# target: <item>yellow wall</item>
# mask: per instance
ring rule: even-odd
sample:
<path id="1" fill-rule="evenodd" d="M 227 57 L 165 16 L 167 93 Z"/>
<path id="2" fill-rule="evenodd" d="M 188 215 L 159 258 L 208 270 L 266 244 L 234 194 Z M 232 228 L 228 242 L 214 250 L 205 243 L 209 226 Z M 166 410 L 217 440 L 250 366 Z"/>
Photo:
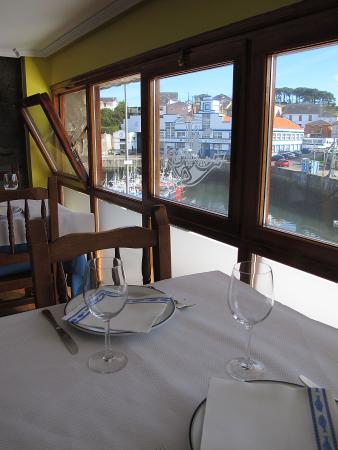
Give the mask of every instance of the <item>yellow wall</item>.
<path id="1" fill-rule="evenodd" d="M 25 60 L 26 82 L 26 95 L 28 96 L 37 93 L 49 92 L 49 87 L 51 83 L 50 78 L 50 62 L 48 59 L 38 58 L 30 58 L 26 57 Z M 37 186 L 46 187 L 47 183 L 47 179 L 50 173 L 49 169 L 44 159 L 30 136 L 30 154 L 32 170 L 32 182 L 33 186 Z"/>
<path id="2" fill-rule="evenodd" d="M 128 13 L 104 26 L 58 52 L 50 58 L 52 84 L 74 76 L 150 50 L 192 36 L 208 31 L 297 2 L 298 0 L 241 0 L 229 2 L 224 0 L 147 0 Z"/>
<path id="3" fill-rule="evenodd" d="M 26 71 L 27 95 L 47 91 L 50 85 L 89 71 L 176 41 L 208 31 L 297 2 L 298 0 L 239 0 L 235 2 L 230 2 L 223 0 L 145 0 L 145 2 L 137 6 L 130 11 L 77 41 L 44 60 L 40 58 L 26 58 Z M 48 175 L 48 168 L 34 147 L 31 152 L 33 177 L 33 185 L 43 185 Z"/>

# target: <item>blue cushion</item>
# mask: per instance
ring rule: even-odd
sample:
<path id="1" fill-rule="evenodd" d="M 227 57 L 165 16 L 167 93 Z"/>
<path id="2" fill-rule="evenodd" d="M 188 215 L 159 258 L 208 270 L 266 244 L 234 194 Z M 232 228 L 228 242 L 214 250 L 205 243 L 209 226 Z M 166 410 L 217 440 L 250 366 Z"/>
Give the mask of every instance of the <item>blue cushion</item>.
<path id="1" fill-rule="evenodd" d="M 0 277 L 3 277 L 11 275 L 15 275 L 19 273 L 26 272 L 31 270 L 31 266 L 30 263 L 17 263 L 15 264 L 5 265 L 1 265 L 0 268 Z M 15 252 L 18 253 L 23 253 L 28 251 L 27 244 L 18 244 L 16 245 L 15 246 Z M 8 254 L 11 253 L 11 248 L 8 244 L 8 246 L 0 246 L 0 252 Z"/>

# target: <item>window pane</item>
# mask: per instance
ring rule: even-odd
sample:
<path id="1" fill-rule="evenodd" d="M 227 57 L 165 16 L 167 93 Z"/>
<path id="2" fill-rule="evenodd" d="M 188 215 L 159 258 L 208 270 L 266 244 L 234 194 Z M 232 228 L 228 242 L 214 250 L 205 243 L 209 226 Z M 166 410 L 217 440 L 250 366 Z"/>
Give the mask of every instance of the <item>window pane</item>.
<path id="1" fill-rule="evenodd" d="M 65 152 L 62 147 L 60 142 L 49 122 L 41 106 L 39 105 L 32 106 L 26 107 L 27 112 L 28 112 L 37 128 L 46 152 L 49 156 L 58 172 L 64 173 L 72 175 L 76 175 L 74 170 L 70 163 L 68 158 Z"/>
<path id="2" fill-rule="evenodd" d="M 224 66 L 197 71 L 164 78 L 155 79 L 155 119 L 157 140 L 154 191 L 156 196 L 222 214 L 228 214 L 231 142 L 232 108 L 233 65 L 229 64 Z"/>
<path id="3" fill-rule="evenodd" d="M 271 159 L 266 186 L 264 226 L 318 240 L 338 245 L 338 169 L 337 164 L 338 142 L 338 130 L 336 98 L 338 98 L 338 44 L 318 47 L 307 50 L 280 54 L 273 57 L 272 83 L 270 109 L 270 133 L 269 158 Z"/>
<path id="4" fill-rule="evenodd" d="M 138 198 L 142 197 L 141 160 L 141 106 L 140 83 L 140 75 L 138 74 L 103 83 L 98 86 L 98 97 L 95 101 L 99 102 L 100 118 L 96 118 L 96 125 L 99 131 L 97 142 L 97 184 L 109 190 Z"/>
<path id="5" fill-rule="evenodd" d="M 82 90 L 77 92 L 66 94 L 62 96 L 63 103 L 64 125 L 72 147 L 75 148 L 87 172 L 88 172 L 88 144 L 87 121 L 86 90 Z"/>

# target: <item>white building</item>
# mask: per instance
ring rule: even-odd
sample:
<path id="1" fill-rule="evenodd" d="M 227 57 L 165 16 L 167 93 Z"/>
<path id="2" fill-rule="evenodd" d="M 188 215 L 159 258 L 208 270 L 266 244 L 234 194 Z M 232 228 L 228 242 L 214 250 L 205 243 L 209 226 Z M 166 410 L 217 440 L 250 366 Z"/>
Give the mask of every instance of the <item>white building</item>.
<path id="1" fill-rule="evenodd" d="M 295 123 L 286 118 L 282 117 L 275 116 L 273 124 L 272 151 L 272 155 L 285 152 L 299 152 L 301 151 L 304 134 L 304 129 Z"/>
<path id="2" fill-rule="evenodd" d="M 328 115 L 322 112 L 326 110 L 324 109 L 323 105 L 307 104 L 301 103 L 296 104 L 290 104 L 283 106 L 282 111 L 282 117 L 286 118 L 304 128 L 307 123 L 319 120 L 323 120 L 331 124 L 337 121 L 337 117 Z"/>
<path id="3" fill-rule="evenodd" d="M 114 97 L 101 97 L 100 100 L 100 109 L 107 108 L 113 110 L 115 109 L 118 104 L 118 102 L 116 98 Z"/>
<path id="4" fill-rule="evenodd" d="M 186 151 L 198 156 L 213 158 L 219 156 L 229 155 L 231 148 L 231 117 L 218 113 L 219 109 L 219 101 L 215 100 L 211 97 L 204 97 L 201 103 L 201 107 L 199 112 L 184 117 L 176 114 L 164 114 L 160 119 L 160 132 L 161 152 L 166 156 L 170 150 L 174 150 L 179 153 Z"/>

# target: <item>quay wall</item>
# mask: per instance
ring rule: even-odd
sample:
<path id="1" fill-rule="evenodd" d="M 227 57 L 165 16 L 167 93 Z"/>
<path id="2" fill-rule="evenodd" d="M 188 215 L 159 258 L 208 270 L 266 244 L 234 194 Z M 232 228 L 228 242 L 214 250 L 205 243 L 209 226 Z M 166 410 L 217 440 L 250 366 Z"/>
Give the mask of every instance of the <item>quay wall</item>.
<path id="1" fill-rule="evenodd" d="M 330 178 L 277 167 L 271 167 L 270 200 L 270 204 L 306 215 L 314 216 L 313 215 L 325 217 L 330 220 L 338 220 L 338 178 Z M 229 164 L 224 167 L 212 171 L 203 182 L 208 183 L 215 182 L 225 178 L 228 183 L 230 172 Z"/>
<path id="2" fill-rule="evenodd" d="M 333 220 L 338 220 L 338 179 L 309 174 L 297 171 L 287 170 L 280 168 L 273 167 L 271 177 L 272 177 L 270 195 L 270 201 L 282 207 L 285 206 L 305 213 L 309 211 L 311 215 L 315 214 Z"/>

